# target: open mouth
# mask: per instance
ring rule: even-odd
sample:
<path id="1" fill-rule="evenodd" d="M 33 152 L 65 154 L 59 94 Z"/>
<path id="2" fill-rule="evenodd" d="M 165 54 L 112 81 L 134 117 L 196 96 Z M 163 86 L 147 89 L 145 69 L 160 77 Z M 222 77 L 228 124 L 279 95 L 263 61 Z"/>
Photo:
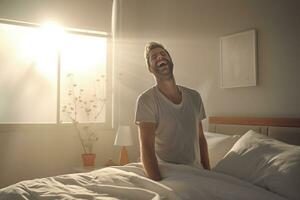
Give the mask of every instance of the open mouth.
<path id="1" fill-rule="evenodd" d="M 162 67 L 167 64 L 164 63 L 160 63 L 158 66 L 158 67 Z"/>
<path id="2" fill-rule="evenodd" d="M 156 66 L 159 68 L 164 67 L 162 66 L 168 65 L 168 61 L 167 60 L 163 60 L 158 62 L 157 62 Z"/>

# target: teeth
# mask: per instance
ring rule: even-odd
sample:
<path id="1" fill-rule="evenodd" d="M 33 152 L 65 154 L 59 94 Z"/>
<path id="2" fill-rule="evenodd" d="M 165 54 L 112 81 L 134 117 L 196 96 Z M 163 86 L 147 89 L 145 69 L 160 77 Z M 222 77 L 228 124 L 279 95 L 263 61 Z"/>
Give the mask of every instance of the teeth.
<path id="1" fill-rule="evenodd" d="M 162 67 L 164 64 L 165 66 L 165 63 L 161 63 L 157 66 Z"/>
<path id="2" fill-rule="evenodd" d="M 167 62 L 165 61 L 161 61 L 156 64 L 158 65 L 156 66 L 161 67 L 167 64 Z"/>

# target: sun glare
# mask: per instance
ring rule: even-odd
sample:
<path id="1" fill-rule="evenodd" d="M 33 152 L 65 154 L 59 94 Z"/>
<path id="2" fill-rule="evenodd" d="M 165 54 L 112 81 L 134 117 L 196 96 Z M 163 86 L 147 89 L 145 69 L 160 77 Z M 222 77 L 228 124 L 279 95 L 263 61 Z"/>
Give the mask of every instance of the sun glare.
<path id="1" fill-rule="evenodd" d="M 35 46 L 35 50 L 34 48 L 35 54 L 36 66 L 38 71 L 45 76 L 50 78 L 51 80 L 55 79 L 56 75 L 56 70 L 53 70 L 53 68 L 57 68 L 57 59 L 58 51 L 61 47 L 65 33 L 62 27 L 57 24 L 53 22 L 49 22 L 44 24 L 37 33 L 37 36 L 33 46 Z"/>
<path id="2" fill-rule="evenodd" d="M 64 45 L 61 50 L 62 56 L 62 60 L 63 70 L 67 73 L 71 72 L 75 74 L 79 74 L 83 76 L 92 72 L 100 74 L 105 74 L 106 58 L 107 54 L 106 53 L 106 38 L 86 36 L 82 35 L 69 35 L 66 39 Z"/>
<path id="3" fill-rule="evenodd" d="M 63 42 L 65 36 L 65 32 L 62 26 L 54 22 L 48 22 L 41 26 L 40 33 L 40 37 L 42 37 L 42 39 L 46 39 L 48 40 L 44 42 L 46 42 L 48 47 L 51 46 L 56 49 L 60 48 Z"/>
<path id="4" fill-rule="evenodd" d="M 34 67 L 35 71 L 55 84 L 57 76 L 58 53 L 60 56 L 61 75 L 64 76 L 69 73 L 79 74 L 84 79 L 92 79 L 91 74 L 98 74 L 106 75 L 107 53 L 107 39 L 104 37 L 98 37 L 79 34 L 72 34 L 65 32 L 63 28 L 56 23 L 50 22 L 52 23 L 46 23 L 38 29 L 34 29 L 29 31 L 23 43 L 21 51 L 22 51 L 22 56 L 25 57 L 26 62 Z"/>
<path id="5" fill-rule="evenodd" d="M 52 23 L 47 23 L 40 27 L 38 30 L 34 29 L 27 35 L 27 37 L 22 46 L 21 52 L 22 50 L 22 56 L 26 59 L 29 64 L 34 66 L 35 70 L 39 73 L 44 77 L 54 82 L 56 78 L 57 74 L 57 59 L 58 51 L 61 47 L 65 34 L 63 28 L 57 24 L 50 22 Z"/>

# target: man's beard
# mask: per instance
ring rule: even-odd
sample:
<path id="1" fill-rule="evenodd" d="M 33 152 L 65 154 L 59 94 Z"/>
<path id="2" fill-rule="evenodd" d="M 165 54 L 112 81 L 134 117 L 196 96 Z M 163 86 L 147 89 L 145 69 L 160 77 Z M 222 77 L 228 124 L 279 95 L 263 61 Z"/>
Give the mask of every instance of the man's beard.
<path id="1" fill-rule="evenodd" d="M 173 63 L 171 59 L 169 62 L 169 59 L 167 65 L 168 69 L 165 70 L 168 70 L 168 73 L 164 73 L 164 71 L 162 71 L 158 68 L 155 69 L 155 77 L 159 80 L 161 81 L 166 80 L 170 80 L 174 78 L 173 73 Z M 163 67 L 165 67 L 164 65 Z"/>

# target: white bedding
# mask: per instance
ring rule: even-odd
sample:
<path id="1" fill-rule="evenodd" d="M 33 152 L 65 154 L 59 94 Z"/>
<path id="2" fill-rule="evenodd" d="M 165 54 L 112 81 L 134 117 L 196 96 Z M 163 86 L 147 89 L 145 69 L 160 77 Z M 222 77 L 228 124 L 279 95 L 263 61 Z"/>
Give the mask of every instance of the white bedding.
<path id="1" fill-rule="evenodd" d="M 219 161 L 213 171 L 224 173 L 238 178 L 254 184 L 286 197 L 287 198 L 293 200 L 300 200 L 300 193 L 299 189 L 300 183 L 300 146 L 291 145 L 277 140 L 261 134 L 259 134 L 252 130 L 250 130 L 242 136 L 234 145 L 224 158 Z"/>
<path id="2" fill-rule="evenodd" d="M 163 178 L 160 182 L 153 181 L 145 177 L 140 163 L 134 163 L 121 167 L 110 167 L 86 173 L 71 174 L 32 180 L 23 181 L 0 190 L 0 200 L 9 199 L 15 200 L 24 199 L 43 199 L 47 200 L 58 199 L 115 199 L 152 200 L 167 199 L 174 200 L 189 199 L 194 200 L 203 199 L 207 200 L 214 199 L 233 200 L 237 199 L 250 200 L 256 199 L 257 200 L 282 200 L 284 198 L 259 187 L 227 175 L 183 165 L 178 165 L 163 163 L 159 165 Z"/>
<path id="3" fill-rule="evenodd" d="M 214 168 L 218 162 L 222 159 L 240 137 L 239 135 L 228 135 L 217 133 L 208 132 L 204 132 L 205 137 L 206 137 L 208 148 L 209 159 L 211 168 Z"/>

